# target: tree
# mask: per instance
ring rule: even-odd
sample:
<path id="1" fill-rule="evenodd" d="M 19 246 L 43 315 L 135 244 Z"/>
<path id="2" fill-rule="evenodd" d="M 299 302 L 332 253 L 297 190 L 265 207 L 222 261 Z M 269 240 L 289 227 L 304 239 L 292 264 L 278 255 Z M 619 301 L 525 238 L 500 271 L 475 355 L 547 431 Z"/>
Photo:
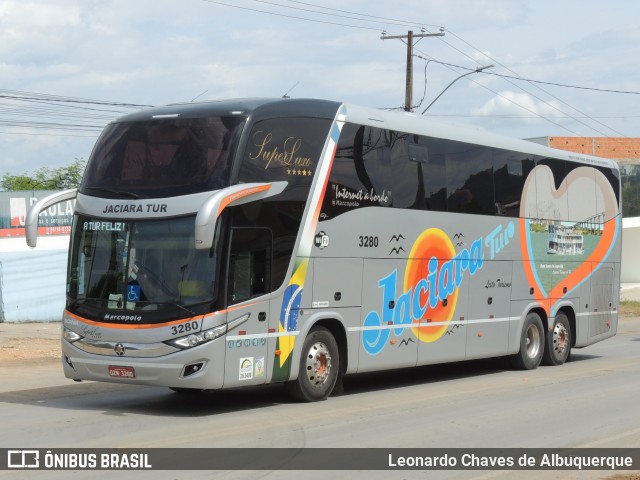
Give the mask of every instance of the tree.
<path id="1" fill-rule="evenodd" d="M 41 167 L 32 174 L 14 175 L 5 174 L 0 182 L 0 188 L 4 190 L 60 190 L 76 188 L 80 185 L 86 164 L 85 160 L 80 158 L 76 158 L 71 165 L 61 167 L 53 169 L 46 167 Z"/>

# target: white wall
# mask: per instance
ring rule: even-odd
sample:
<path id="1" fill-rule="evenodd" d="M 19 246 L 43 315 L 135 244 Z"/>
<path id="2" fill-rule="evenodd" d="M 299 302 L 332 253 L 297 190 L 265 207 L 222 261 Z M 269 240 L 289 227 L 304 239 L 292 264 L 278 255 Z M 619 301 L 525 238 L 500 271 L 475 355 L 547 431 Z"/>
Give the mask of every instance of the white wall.
<path id="1" fill-rule="evenodd" d="M 621 282 L 626 283 L 640 283 L 640 217 L 632 217 L 630 218 L 623 218 L 622 251 Z"/>
<path id="2" fill-rule="evenodd" d="M 0 302 L 1 320 L 8 322 L 41 321 L 60 321 L 65 304 L 65 295 L 66 275 L 69 241 L 69 235 L 59 236 L 39 236 L 38 245 L 35 249 L 28 248 L 24 237 L 0 239 Z"/>

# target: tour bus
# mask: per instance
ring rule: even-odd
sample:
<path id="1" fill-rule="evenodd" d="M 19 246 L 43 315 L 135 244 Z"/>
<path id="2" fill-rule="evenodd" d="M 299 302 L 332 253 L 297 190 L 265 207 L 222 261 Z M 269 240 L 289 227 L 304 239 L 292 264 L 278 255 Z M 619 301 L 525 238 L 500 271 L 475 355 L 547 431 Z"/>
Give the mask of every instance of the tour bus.
<path id="1" fill-rule="evenodd" d="M 615 335 L 618 318 L 621 241 L 620 173 L 614 161 L 547 148 L 535 143 L 501 137 L 479 130 L 443 124 L 411 113 L 388 112 L 325 100 L 286 99 L 245 99 L 169 105 L 124 116 L 106 127 L 91 155 L 80 187 L 38 201 L 27 217 L 27 243 L 36 246 L 38 212 L 58 202 L 75 198 L 62 329 L 62 363 L 68 379 L 162 386 L 185 392 L 283 382 L 302 401 L 324 400 L 346 374 L 503 356 L 520 370 L 565 363 L 572 348 L 581 348 Z M 560 249 L 559 232 L 570 232 L 580 248 Z M 550 231 L 558 245 L 550 248 Z"/>

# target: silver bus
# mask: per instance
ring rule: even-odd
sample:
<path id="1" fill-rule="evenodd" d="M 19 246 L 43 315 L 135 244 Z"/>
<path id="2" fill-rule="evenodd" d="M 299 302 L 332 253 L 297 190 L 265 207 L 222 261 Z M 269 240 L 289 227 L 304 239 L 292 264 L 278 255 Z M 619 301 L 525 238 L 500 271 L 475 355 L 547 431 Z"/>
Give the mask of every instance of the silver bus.
<path id="1" fill-rule="evenodd" d="M 36 246 L 38 212 L 57 202 L 76 197 L 70 248 L 62 340 L 62 362 L 67 378 L 163 386 L 184 392 L 283 382 L 303 401 L 325 400 L 345 374 L 501 356 L 507 357 L 517 369 L 535 369 L 539 364 L 560 365 L 568 359 L 570 351 L 613 336 L 617 330 L 621 240 L 620 178 L 616 162 L 557 150 L 472 129 L 440 124 L 410 113 L 394 113 L 330 101 L 307 99 L 247 99 L 170 105 L 130 114 L 106 126 L 91 155 L 80 187 L 41 200 L 27 215 L 27 242 Z M 570 252 L 549 248 L 549 232 L 570 231 L 582 244 Z"/>

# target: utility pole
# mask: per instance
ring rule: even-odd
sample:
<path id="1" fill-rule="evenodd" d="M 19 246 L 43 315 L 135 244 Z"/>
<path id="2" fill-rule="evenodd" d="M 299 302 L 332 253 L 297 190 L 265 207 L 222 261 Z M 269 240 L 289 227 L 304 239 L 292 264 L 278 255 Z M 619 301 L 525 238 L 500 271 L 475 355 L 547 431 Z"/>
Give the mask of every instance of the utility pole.
<path id="1" fill-rule="evenodd" d="M 413 56 L 414 38 L 435 37 L 444 36 L 444 31 L 442 30 L 438 33 L 426 33 L 414 34 L 413 31 L 408 31 L 407 35 L 393 35 L 395 36 L 386 35 L 384 32 L 380 38 L 383 40 L 392 39 L 407 39 L 407 52 L 406 75 L 405 102 L 404 110 L 409 112 L 412 110 L 413 94 Z"/>

